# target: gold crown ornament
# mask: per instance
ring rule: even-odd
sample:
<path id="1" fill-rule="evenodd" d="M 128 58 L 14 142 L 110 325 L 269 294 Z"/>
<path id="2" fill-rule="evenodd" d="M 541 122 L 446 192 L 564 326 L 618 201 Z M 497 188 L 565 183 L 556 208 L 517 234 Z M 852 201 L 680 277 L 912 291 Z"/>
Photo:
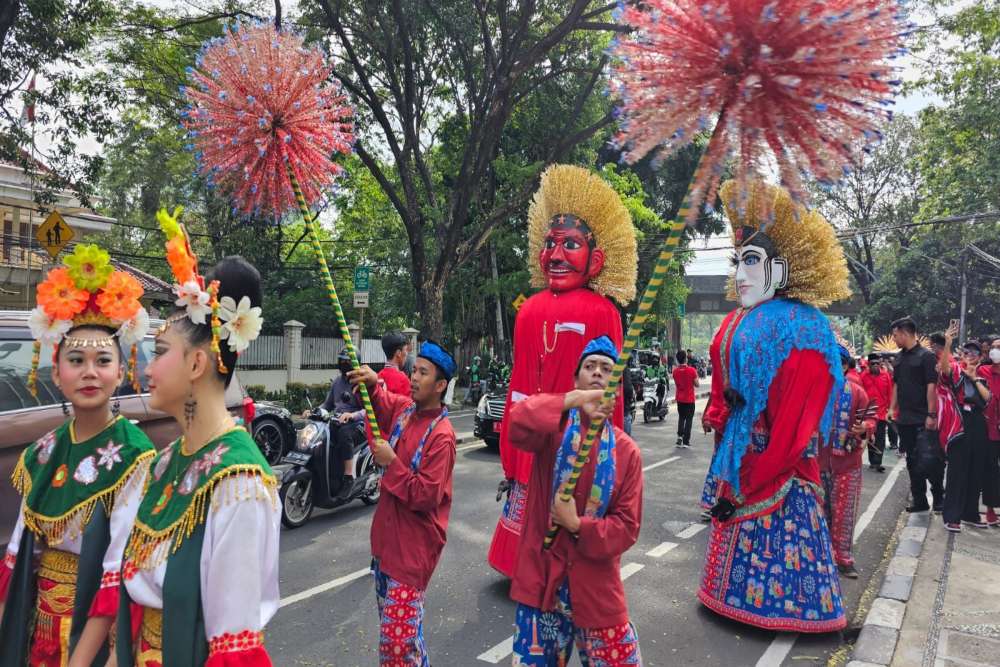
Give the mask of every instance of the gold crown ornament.
<path id="1" fill-rule="evenodd" d="M 534 196 L 528 212 L 529 266 L 532 287 L 545 288 L 546 280 L 538 259 L 553 218 L 563 214 L 575 216 L 584 222 L 593 234 L 596 244 L 606 255 L 603 270 L 589 282 L 589 286 L 597 293 L 614 299 L 624 306 L 635 298 L 638 260 L 636 234 L 630 215 L 617 192 L 601 177 L 582 167 L 557 164 L 549 167 L 543 172 L 539 189 Z"/>
<path id="2" fill-rule="evenodd" d="M 43 281 L 37 286 L 37 305 L 31 312 L 28 322 L 34 340 L 32 363 L 27 385 L 32 395 L 37 396 L 37 374 L 42 344 L 57 347 L 61 343 L 77 348 L 104 347 L 115 344 L 115 337 L 125 347 L 131 348 L 128 366 L 128 377 L 134 388 L 139 390 L 136 373 L 137 347 L 149 329 L 149 316 L 139 301 L 145 292 L 135 277 L 112 266 L 108 252 L 94 244 L 81 244 L 76 246 L 73 253 L 64 257 L 62 265 L 50 270 Z M 106 327 L 114 331 L 114 335 L 99 339 L 74 337 L 71 330 L 86 325 Z"/>
<path id="3" fill-rule="evenodd" d="M 212 331 L 211 350 L 216 354 L 218 372 L 225 374 L 228 370 L 221 357 L 220 340 L 226 340 L 230 350 L 240 354 L 259 336 L 263 322 L 260 306 L 253 306 L 247 296 L 242 297 L 239 303 L 227 295 L 219 299 L 219 280 L 214 280 L 207 284 L 204 276 L 199 273 L 197 258 L 191 247 L 190 238 L 183 224 L 178 221 L 183 207 L 176 207 L 172 215 L 162 208 L 157 213 L 157 220 L 166 238 L 166 256 L 175 280 L 173 291 L 176 297 L 175 304 L 180 310 L 168 317 L 158 333 L 162 333 L 173 324 L 186 318 L 196 325 L 209 325 Z"/>

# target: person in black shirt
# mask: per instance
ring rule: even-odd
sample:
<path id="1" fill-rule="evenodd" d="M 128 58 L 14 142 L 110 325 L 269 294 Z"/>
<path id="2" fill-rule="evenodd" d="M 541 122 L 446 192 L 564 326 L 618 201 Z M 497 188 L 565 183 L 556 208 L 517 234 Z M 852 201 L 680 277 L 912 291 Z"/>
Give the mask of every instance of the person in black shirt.
<path id="1" fill-rule="evenodd" d="M 898 413 L 896 420 L 900 452 L 906 455 L 912 498 L 912 502 L 906 511 L 919 512 L 928 510 L 926 495 L 928 481 L 931 487 L 934 512 L 941 512 L 944 497 L 943 480 L 943 470 L 926 477 L 916 469 L 916 443 L 919 432 L 925 429 L 937 431 L 937 360 L 933 352 L 919 345 L 916 336 L 917 329 L 914 321 L 908 317 L 894 321 L 891 326 L 891 333 L 900 350 L 894 365 L 894 385 L 890 415 Z"/>

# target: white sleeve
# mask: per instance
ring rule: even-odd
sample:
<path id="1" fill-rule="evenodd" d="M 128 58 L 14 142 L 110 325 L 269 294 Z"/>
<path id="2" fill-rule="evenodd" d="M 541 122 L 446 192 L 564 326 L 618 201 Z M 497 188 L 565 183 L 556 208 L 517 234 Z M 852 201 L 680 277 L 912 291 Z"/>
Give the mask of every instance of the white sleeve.
<path id="1" fill-rule="evenodd" d="M 14 570 L 22 536 L 25 527 L 24 518 L 25 500 L 22 500 L 16 524 L 8 542 L 6 551 L 0 566 L 0 605 L 6 600 L 10 579 Z"/>
<path id="2" fill-rule="evenodd" d="M 201 560 L 201 580 L 202 602 L 210 651 L 209 665 L 229 663 L 227 657 L 248 651 L 251 664 L 263 653 L 262 630 L 278 609 L 279 601 L 278 575 L 280 512 L 273 490 L 266 488 L 259 476 L 236 474 L 221 481 L 213 492 L 212 504 L 208 511 Z"/>
<path id="3" fill-rule="evenodd" d="M 150 460 L 148 458 L 138 464 L 116 494 L 110 518 L 110 542 L 104 556 L 102 566 L 103 572 L 100 587 L 89 612 L 89 616 L 117 616 L 123 555 L 141 502 L 149 469 Z"/>

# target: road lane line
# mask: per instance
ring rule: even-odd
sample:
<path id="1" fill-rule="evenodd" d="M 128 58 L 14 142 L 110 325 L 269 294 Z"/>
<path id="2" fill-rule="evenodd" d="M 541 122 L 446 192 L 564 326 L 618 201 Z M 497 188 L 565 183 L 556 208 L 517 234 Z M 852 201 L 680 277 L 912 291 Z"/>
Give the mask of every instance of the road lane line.
<path id="1" fill-rule="evenodd" d="M 668 542 L 664 542 L 646 553 L 646 556 L 654 558 L 659 558 L 661 557 L 678 546 L 678 543 Z"/>
<path id="2" fill-rule="evenodd" d="M 896 465 L 893 466 L 879 490 L 873 498 L 869 506 L 857 521 L 853 535 L 853 542 L 857 543 L 861 535 L 873 519 L 877 511 L 883 503 L 892 489 L 897 478 L 905 467 L 905 459 L 900 458 Z"/>
<path id="3" fill-rule="evenodd" d="M 857 543 L 862 533 L 870 524 L 876 513 L 890 493 L 896 480 L 905 466 L 905 459 L 900 458 L 896 465 L 892 468 L 871 502 L 857 522 L 853 536 L 853 542 Z M 778 634 L 763 655 L 757 662 L 755 667 L 779 667 L 783 662 L 792 649 L 799 634 L 786 634 Z"/>
<path id="4" fill-rule="evenodd" d="M 460 447 L 456 449 L 456 452 L 460 452 L 476 448 L 483 448 L 486 444 L 480 440 L 473 444 Z"/>
<path id="5" fill-rule="evenodd" d="M 674 456 L 664 460 L 644 467 L 642 472 L 645 472 L 680 459 L 680 456 Z"/>
<path id="6" fill-rule="evenodd" d="M 692 524 L 675 535 L 678 539 L 689 539 L 703 530 L 707 527 L 705 524 Z"/>
<path id="7" fill-rule="evenodd" d="M 497 664 L 508 657 L 513 651 L 514 636 L 512 635 L 478 656 L 478 660 L 492 664 Z M 629 563 L 621 567 L 621 578 L 623 581 L 644 568 L 644 564 L 634 563 Z"/>
<path id="8" fill-rule="evenodd" d="M 367 567 L 355 572 L 314 587 L 280 600 L 279 605 L 279 609 L 306 599 L 346 584 L 370 574 L 371 570 Z"/>
<path id="9" fill-rule="evenodd" d="M 513 651 L 513 646 L 514 636 L 512 635 L 492 648 L 476 657 L 479 660 L 493 664 L 497 664 L 509 656 Z"/>

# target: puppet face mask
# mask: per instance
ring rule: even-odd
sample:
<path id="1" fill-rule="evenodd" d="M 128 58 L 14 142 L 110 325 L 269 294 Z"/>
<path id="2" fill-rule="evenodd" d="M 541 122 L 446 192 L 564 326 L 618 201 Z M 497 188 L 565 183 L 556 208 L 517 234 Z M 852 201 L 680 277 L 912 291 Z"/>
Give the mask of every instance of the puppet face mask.
<path id="1" fill-rule="evenodd" d="M 604 263 L 604 252 L 595 246 L 592 233 L 582 220 L 568 214 L 554 217 L 545 239 L 539 258 L 541 268 L 547 279 L 549 289 L 555 292 L 563 292 L 586 286 L 589 280 L 600 273 Z"/>
<path id="2" fill-rule="evenodd" d="M 747 233 L 747 228 L 743 228 L 738 236 L 749 239 L 746 243 L 738 245 L 734 259 L 736 266 L 735 283 L 741 306 L 748 308 L 755 306 L 774 297 L 777 290 L 785 287 L 787 283 L 788 266 L 785 258 L 777 257 L 773 243 L 764 233 L 751 231 Z"/>

